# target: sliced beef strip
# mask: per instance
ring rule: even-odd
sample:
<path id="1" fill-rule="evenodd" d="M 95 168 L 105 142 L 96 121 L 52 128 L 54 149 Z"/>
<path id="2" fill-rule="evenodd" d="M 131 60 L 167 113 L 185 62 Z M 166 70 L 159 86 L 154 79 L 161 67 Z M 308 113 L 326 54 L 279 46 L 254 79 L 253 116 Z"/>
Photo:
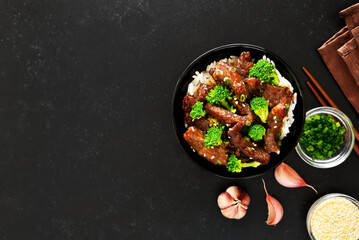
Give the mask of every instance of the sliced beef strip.
<path id="1" fill-rule="evenodd" d="M 197 89 L 194 94 L 194 97 L 196 101 L 206 101 L 206 97 L 207 97 L 209 92 L 215 87 L 211 85 L 211 86 L 202 83 Z"/>
<path id="2" fill-rule="evenodd" d="M 239 100 L 242 95 L 244 95 L 246 99 L 247 97 L 247 93 L 245 85 L 240 76 L 236 71 L 235 67 L 233 67 L 222 61 L 219 61 L 217 65 L 215 70 L 210 71 L 210 73 L 214 79 L 218 82 L 225 84 L 223 85 L 227 84 L 227 80 L 228 80 L 230 87 L 234 90 L 235 94 L 238 98 Z"/>
<path id="3" fill-rule="evenodd" d="M 252 95 L 257 95 L 257 91 L 258 92 L 262 89 L 262 85 L 260 81 L 256 78 L 252 77 L 253 78 L 247 78 L 243 79 L 243 81 L 245 84 L 247 90 L 248 96 L 249 99 L 250 97 L 251 99 Z"/>
<path id="4" fill-rule="evenodd" d="M 238 115 L 220 107 L 207 103 L 204 107 L 205 111 L 211 116 L 217 119 L 223 124 L 224 124 L 228 127 L 232 126 L 239 122 L 244 122 L 244 124 L 249 120 L 248 116 L 242 116 Z"/>
<path id="5" fill-rule="evenodd" d="M 270 159 L 270 156 L 268 152 L 267 152 L 256 144 L 243 138 L 241 134 L 241 129 L 242 129 L 244 125 L 240 123 L 237 123 L 233 128 L 228 131 L 228 135 L 230 139 L 231 144 L 237 148 L 239 148 L 241 153 L 242 153 L 250 159 L 256 161 L 260 162 L 263 165 L 267 165 Z"/>
<path id="6" fill-rule="evenodd" d="M 184 111 L 184 122 L 189 126 L 195 126 L 200 129 L 204 131 L 206 131 L 210 128 L 209 124 L 209 120 L 205 117 L 202 117 L 198 119 L 194 119 L 190 116 L 190 112 L 192 111 L 193 106 L 196 102 L 195 98 L 189 95 L 186 95 L 183 100 L 183 105 L 182 107 Z"/>
<path id="7" fill-rule="evenodd" d="M 194 150 L 198 152 L 198 154 L 210 162 L 216 165 L 227 165 L 228 155 L 228 151 L 223 144 L 219 146 L 212 146 L 209 148 L 206 147 L 204 143 L 204 132 L 197 128 L 192 126 L 184 133 L 184 138 L 190 145 Z"/>
<path id="8" fill-rule="evenodd" d="M 184 120 L 185 124 L 189 125 L 190 127 L 193 123 L 193 120 L 191 116 L 190 117 L 190 113 L 192 110 L 193 106 L 196 102 L 195 98 L 189 95 L 186 95 L 183 99 L 183 104 L 182 108 L 184 112 Z"/>
<path id="9" fill-rule="evenodd" d="M 234 153 L 236 155 L 237 159 L 240 159 L 242 163 L 243 162 L 250 162 L 251 160 L 245 155 L 241 152 L 240 148 L 235 148 Z"/>
<path id="10" fill-rule="evenodd" d="M 253 65 L 252 59 L 250 53 L 251 52 L 242 52 L 238 59 L 235 60 L 233 64 L 233 65 L 236 69 L 236 71 L 242 78 L 243 79 L 247 77 L 248 77 L 249 71 L 249 70 Z"/>
<path id="11" fill-rule="evenodd" d="M 267 122 L 268 126 L 266 133 L 264 137 L 265 144 L 265 148 L 268 153 L 274 152 L 278 154 L 280 153 L 280 149 L 278 145 L 278 135 L 281 131 L 283 124 L 283 120 L 284 118 L 287 114 L 286 106 L 282 103 L 281 103 L 272 108 L 268 116 Z"/>
<path id="12" fill-rule="evenodd" d="M 283 103 L 285 105 L 290 104 L 293 98 L 293 94 L 291 90 L 287 87 L 279 87 L 273 86 L 269 84 L 263 84 L 263 97 L 267 100 L 269 101 L 269 108 L 272 108 L 279 104 L 279 103 Z"/>
<path id="13" fill-rule="evenodd" d="M 255 120 L 256 116 L 254 112 L 251 109 L 249 104 L 245 102 L 240 102 L 239 100 L 235 100 L 233 99 L 229 102 L 234 106 L 235 106 L 238 111 L 238 114 L 243 115 L 247 115 L 248 117 L 247 121 L 248 120 L 252 122 Z"/>
<path id="14" fill-rule="evenodd" d="M 196 118 L 193 122 L 193 126 L 194 126 L 205 132 L 207 132 L 207 131 L 210 127 L 208 118 L 204 117 L 201 118 L 197 119 Z"/>

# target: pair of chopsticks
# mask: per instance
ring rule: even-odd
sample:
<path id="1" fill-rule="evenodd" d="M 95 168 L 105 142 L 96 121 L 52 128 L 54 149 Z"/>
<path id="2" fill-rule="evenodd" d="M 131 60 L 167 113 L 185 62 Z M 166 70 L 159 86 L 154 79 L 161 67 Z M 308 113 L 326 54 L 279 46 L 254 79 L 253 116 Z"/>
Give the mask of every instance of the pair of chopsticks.
<path id="1" fill-rule="evenodd" d="M 305 73 L 316 87 L 325 99 L 329 104 L 330 106 L 340 110 L 339 108 L 334 102 L 327 94 L 321 86 L 309 72 L 305 67 L 302 67 L 302 68 Z M 322 106 L 328 106 L 321 96 L 319 94 L 314 88 L 310 82 L 308 80 L 306 83 L 315 96 Z M 357 156 L 359 157 L 359 147 L 358 143 L 354 143 L 354 147 L 353 149 Z M 354 132 L 356 140 L 357 141 L 359 142 L 359 135 L 358 131 L 354 128 Z"/>

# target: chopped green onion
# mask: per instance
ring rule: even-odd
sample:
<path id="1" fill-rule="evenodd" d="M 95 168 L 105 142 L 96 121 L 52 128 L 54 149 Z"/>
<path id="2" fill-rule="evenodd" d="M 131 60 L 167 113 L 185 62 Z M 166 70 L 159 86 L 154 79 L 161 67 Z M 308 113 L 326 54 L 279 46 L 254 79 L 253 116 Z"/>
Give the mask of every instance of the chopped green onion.
<path id="1" fill-rule="evenodd" d="M 243 94 L 241 94 L 240 99 L 241 102 L 244 102 L 246 98 L 247 97 Z"/>
<path id="2" fill-rule="evenodd" d="M 340 148 L 344 141 L 344 134 L 346 130 L 340 123 L 335 121 L 330 115 L 325 115 L 316 115 L 307 119 L 306 120 L 303 132 L 299 142 L 304 151 L 308 153 L 313 159 L 325 159 L 331 156 L 341 149 Z"/>

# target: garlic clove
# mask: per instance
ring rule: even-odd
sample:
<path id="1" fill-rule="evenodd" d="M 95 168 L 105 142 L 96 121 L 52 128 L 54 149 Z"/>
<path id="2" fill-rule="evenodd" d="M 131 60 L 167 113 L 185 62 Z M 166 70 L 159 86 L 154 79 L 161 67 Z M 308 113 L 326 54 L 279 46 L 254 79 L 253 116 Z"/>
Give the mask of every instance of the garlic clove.
<path id="1" fill-rule="evenodd" d="M 241 204 L 242 207 L 246 209 L 248 209 L 249 204 L 250 202 L 250 198 L 247 192 L 246 192 L 240 188 L 236 186 L 231 186 L 225 191 L 228 193 L 236 200 L 239 201 L 238 204 Z"/>
<path id="2" fill-rule="evenodd" d="M 234 205 L 235 205 L 236 201 L 232 198 L 230 194 L 226 192 L 222 192 L 224 193 L 221 193 L 218 197 L 217 201 L 219 208 L 224 209 L 228 208 Z"/>
<path id="3" fill-rule="evenodd" d="M 228 218 L 233 219 L 240 219 L 244 217 L 248 208 L 248 206 L 250 202 L 250 198 L 248 194 L 237 186 L 232 186 L 225 190 L 227 191 L 222 193 L 218 196 L 217 201 L 218 205 L 221 210 L 222 215 Z"/>
<path id="4" fill-rule="evenodd" d="M 268 207 L 268 215 L 267 222 L 266 220 L 267 225 L 275 225 L 279 223 L 283 216 L 283 208 L 279 201 L 275 198 L 268 194 L 265 183 L 266 182 L 262 179 L 266 196 L 266 200 Z"/>
<path id="5" fill-rule="evenodd" d="M 225 209 L 221 209 L 221 212 L 224 217 L 231 219 L 240 219 L 244 217 L 246 213 L 246 210 L 242 208 L 237 205 L 234 205 Z"/>
<path id="6" fill-rule="evenodd" d="M 234 198 L 236 200 L 238 200 L 240 197 L 242 193 L 242 190 L 236 186 L 232 186 L 228 188 L 227 188 L 226 192 L 230 194 L 230 196 Z"/>
<path id="7" fill-rule="evenodd" d="M 318 195 L 318 193 L 314 187 L 306 183 L 295 170 L 288 165 L 284 163 L 281 163 L 275 170 L 275 177 L 279 184 L 289 188 L 294 188 L 306 186 L 312 188 Z"/>

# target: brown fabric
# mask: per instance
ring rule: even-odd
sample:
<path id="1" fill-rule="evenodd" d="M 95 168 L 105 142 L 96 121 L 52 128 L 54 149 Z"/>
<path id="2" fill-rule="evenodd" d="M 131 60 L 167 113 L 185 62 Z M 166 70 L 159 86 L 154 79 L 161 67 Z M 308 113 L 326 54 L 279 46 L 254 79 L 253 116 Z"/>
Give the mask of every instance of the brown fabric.
<path id="1" fill-rule="evenodd" d="M 349 32 L 347 27 L 342 29 L 320 47 L 318 50 L 328 68 L 342 90 L 343 92 L 356 110 L 359 114 L 359 87 L 348 68 L 346 63 L 340 55 L 338 54 L 337 49 L 341 48 L 346 43 L 352 38 Z"/>
<path id="2" fill-rule="evenodd" d="M 359 26 L 351 30 L 352 34 L 354 37 L 354 38 L 359 45 Z"/>
<path id="3" fill-rule="evenodd" d="M 340 16 L 344 18 L 346 23 L 349 30 L 351 30 L 357 26 L 359 26 L 359 3 L 357 3 L 345 9 L 340 12 Z"/>
<path id="4" fill-rule="evenodd" d="M 338 53 L 341 57 L 343 59 L 356 82 L 357 88 L 359 85 L 359 46 L 355 39 L 353 38 L 350 40 L 337 50 Z"/>
<path id="5" fill-rule="evenodd" d="M 329 70 L 347 98 L 359 114 L 359 2 L 341 11 L 339 16 L 343 17 L 347 25 L 322 45 L 318 50 Z"/>

